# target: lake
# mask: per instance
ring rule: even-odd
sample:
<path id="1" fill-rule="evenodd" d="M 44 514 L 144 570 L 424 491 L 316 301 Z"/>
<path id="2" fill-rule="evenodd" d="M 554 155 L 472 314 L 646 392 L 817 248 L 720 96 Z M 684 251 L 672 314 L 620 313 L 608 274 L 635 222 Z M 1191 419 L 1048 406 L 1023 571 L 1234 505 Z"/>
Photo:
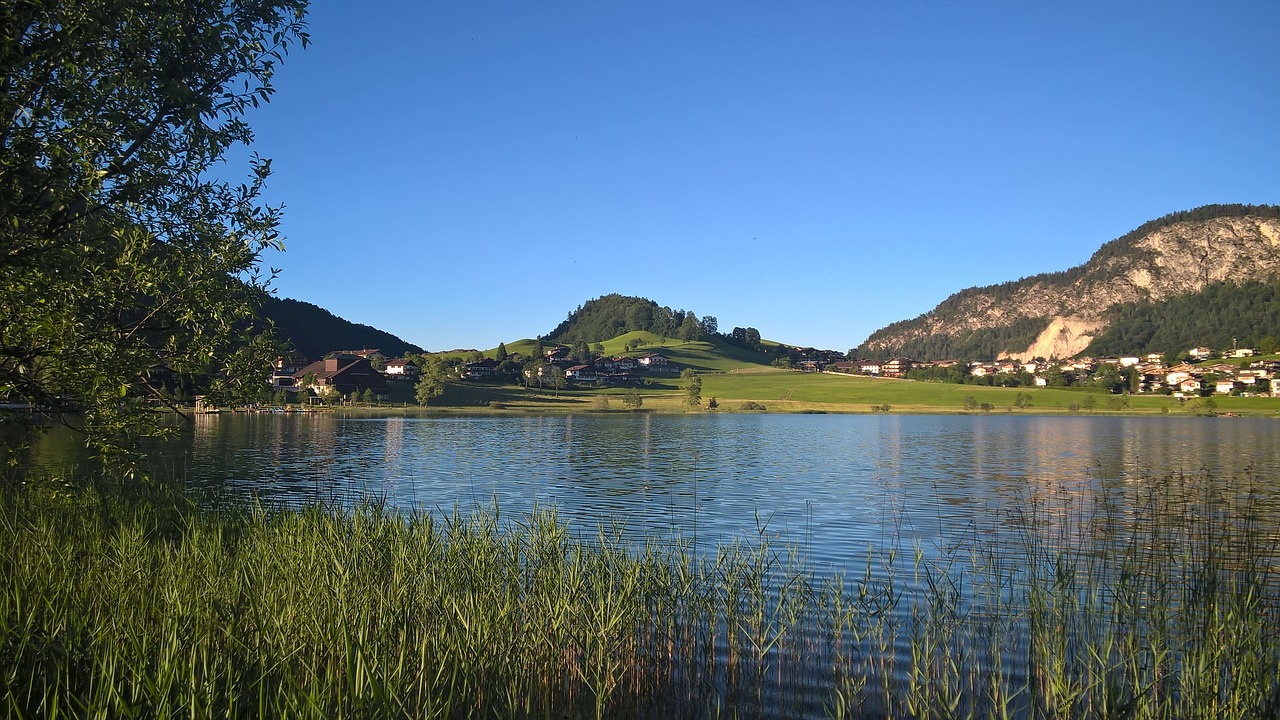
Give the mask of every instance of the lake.
<path id="1" fill-rule="evenodd" d="M 1230 496 L 1252 489 L 1266 518 L 1280 515 L 1280 421 L 1261 418 L 1171 418 L 1008 415 L 817 415 L 725 414 L 671 415 L 638 413 L 558 416 L 469 416 L 348 418 L 333 414 L 229 414 L 197 416 L 189 433 L 157 454 L 155 473 L 183 478 L 192 491 L 294 505 L 317 501 L 348 503 L 373 496 L 399 508 L 447 514 L 497 506 L 508 517 L 527 515 L 534 507 L 552 507 L 579 532 L 592 534 L 600 523 L 620 524 L 636 539 L 678 535 L 705 548 L 766 535 L 802 546 L 817 568 L 842 568 L 890 540 L 904 547 L 945 545 L 982 527 L 1020 522 L 1030 508 L 1135 517 L 1155 488 L 1166 496 L 1203 480 Z M 53 436 L 40 460 L 48 466 L 67 456 L 65 436 Z M 1051 522 L 1034 529 L 1049 533 Z"/>
<path id="2" fill-rule="evenodd" d="M 766 595 L 719 599 L 724 614 L 684 638 L 698 648 L 684 657 L 712 657 L 705 676 L 695 663 L 671 674 L 677 706 L 693 717 L 714 716 L 721 701 L 760 717 L 882 716 L 898 702 L 1040 718 L 1115 696 L 1114 676 L 1124 669 L 1120 692 L 1142 693 L 1155 716 L 1176 716 L 1212 697 L 1242 698 L 1250 718 L 1256 693 L 1273 687 L 1270 670 L 1255 683 L 1235 683 L 1232 667 L 1279 667 L 1272 629 L 1279 620 L 1280 421 L 1262 418 L 1160 418 L 1112 416 L 635 414 L 561 416 L 454 416 L 359 418 L 332 414 L 199 416 L 182 438 L 156 451 L 154 473 L 175 478 L 205 502 L 252 498 L 272 507 L 371 500 L 441 518 L 497 508 L 505 522 L 520 522 L 538 508 L 552 508 L 589 544 L 603 525 L 637 548 L 646 541 L 687 548 L 708 562 L 707 593 L 724 594 L 731 575 L 751 567 L 721 562 L 726 546 L 770 547 L 762 566 L 774 581 Z M 47 434 L 32 456 L 47 469 L 74 459 L 67 434 Z M 763 637 L 779 641 L 761 651 Z"/>

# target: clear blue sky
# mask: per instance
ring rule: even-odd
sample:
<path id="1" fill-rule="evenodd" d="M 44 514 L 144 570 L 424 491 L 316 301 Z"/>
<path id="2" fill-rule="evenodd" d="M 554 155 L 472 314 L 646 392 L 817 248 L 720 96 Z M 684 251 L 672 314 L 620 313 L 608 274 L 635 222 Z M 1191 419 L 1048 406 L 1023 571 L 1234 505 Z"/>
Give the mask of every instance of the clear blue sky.
<path id="1" fill-rule="evenodd" d="M 480 348 L 547 332 L 592 297 L 616 292 L 719 318 L 721 329 L 753 325 L 768 339 L 844 351 L 884 324 L 922 314 L 954 291 L 1078 265 L 1102 244 L 1157 216 L 1210 203 L 1280 203 L 1280 2 L 1029 3 L 1025 2 L 535 2 L 507 0 L 361 3 L 315 0 L 309 17 L 312 46 L 286 59 L 272 104 L 250 115 L 258 152 L 275 160 L 267 200 L 285 204 L 286 253 L 266 259 L 282 269 L 278 294 L 315 303 L 349 320 L 374 325 L 431 350 Z"/>

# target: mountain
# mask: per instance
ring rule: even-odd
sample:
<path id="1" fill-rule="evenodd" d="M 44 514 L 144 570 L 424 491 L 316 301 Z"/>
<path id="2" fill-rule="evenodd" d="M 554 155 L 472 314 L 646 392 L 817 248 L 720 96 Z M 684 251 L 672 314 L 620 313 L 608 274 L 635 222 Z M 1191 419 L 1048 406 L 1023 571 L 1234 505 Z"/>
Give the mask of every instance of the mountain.
<path id="1" fill-rule="evenodd" d="M 401 357 L 407 353 L 422 353 L 423 349 L 392 334 L 367 325 L 354 323 L 336 316 L 330 312 L 313 304 L 291 299 L 269 298 L 261 310 L 261 315 L 275 323 L 277 337 L 292 344 L 295 349 L 311 359 L 318 359 L 332 351 L 376 348 L 389 358 Z"/>
<path id="2" fill-rule="evenodd" d="M 1112 327 L 1137 317 L 1149 326 L 1133 340 L 1150 344 L 1158 329 L 1150 326 L 1155 317 L 1168 317 L 1154 308 L 1179 298 L 1184 312 L 1198 312 L 1201 305 L 1194 296 L 1222 294 L 1218 286 L 1240 286 L 1251 282 L 1270 285 L 1272 277 L 1280 274 L 1280 206 L 1211 205 L 1158 218 L 1102 246 L 1086 263 L 1066 271 L 1037 275 L 993 286 L 966 289 L 952 295 L 930 311 L 914 319 L 896 322 L 873 333 L 857 350 L 858 354 L 873 358 L 908 356 L 920 359 L 1070 357 L 1083 353 Z M 1267 333 L 1280 333 L 1280 327 L 1265 328 Z M 1167 332 L 1162 342 L 1174 342 Z M 1134 347 L 1126 352 L 1139 352 L 1146 348 Z M 1256 336 L 1260 328 L 1248 326 Z"/>

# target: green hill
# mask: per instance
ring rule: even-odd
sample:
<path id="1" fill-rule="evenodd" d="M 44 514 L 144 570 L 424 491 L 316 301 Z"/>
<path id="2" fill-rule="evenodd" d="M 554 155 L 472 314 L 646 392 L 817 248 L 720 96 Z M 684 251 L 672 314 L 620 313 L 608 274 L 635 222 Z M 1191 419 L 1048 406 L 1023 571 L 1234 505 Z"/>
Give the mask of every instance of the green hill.
<path id="1" fill-rule="evenodd" d="M 294 349 L 311 359 L 318 359 L 331 351 L 376 348 L 389 358 L 399 357 L 409 353 L 422 353 L 423 349 L 392 334 L 364 324 L 353 323 L 311 303 L 291 299 L 269 298 L 261 310 L 262 316 L 274 322 L 278 338 L 291 344 Z"/>
<path id="2" fill-rule="evenodd" d="M 571 345 L 579 341 L 589 343 L 603 342 L 632 331 L 645 331 L 663 338 L 679 338 L 685 340 L 695 340 L 717 332 L 712 318 L 700 318 L 691 311 L 672 309 L 645 298 L 609 294 L 589 301 L 570 313 L 566 319 L 545 336 L 546 342 Z"/>

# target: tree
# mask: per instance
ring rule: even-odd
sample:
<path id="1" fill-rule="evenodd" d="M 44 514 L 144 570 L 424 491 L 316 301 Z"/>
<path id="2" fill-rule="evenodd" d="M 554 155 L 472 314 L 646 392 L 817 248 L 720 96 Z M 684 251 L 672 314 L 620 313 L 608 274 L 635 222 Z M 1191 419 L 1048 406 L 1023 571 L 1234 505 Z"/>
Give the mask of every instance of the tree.
<path id="1" fill-rule="evenodd" d="M 499 364 L 507 360 L 508 356 L 508 352 L 503 342 L 500 342 L 495 354 L 495 358 Z"/>
<path id="2" fill-rule="evenodd" d="M 434 399 L 444 395 L 449 370 L 437 357 L 428 357 L 424 359 L 424 366 L 420 369 L 418 381 L 415 386 L 415 399 L 420 405 L 427 406 Z"/>
<path id="3" fill-rule="evenodd" d="M 623 397 L 623 406 L 632 409 L 637 409 L 641 407 L 643 403 L 643 397 L 637 390 L 633 388 L 626 393 Z"/>
<path id="4" fill-rule="evenodd" d="M 244 113 L 271 98 L 273 72 L 294 44 L 306 45 L 305 0 L 154 1 L 82 0 L 78 2 L 13 2 L 0 9 L 0 58 L 4 89 L 0 100 L 0 401 L 29 403 L 54 410 L 82 410 L 84 439 L 109 467 L 135 467 L 135 439 L 165 433 L 153 405 L 177 405 L 173 390 L 152 381 L 150 369 L 163 365 L 219 405 L 234 405 L 261 395 L 276 347 L 269 337 L 248 330 L 274 271 L 261 269 L 261 253 L 279 246 L 280 209 L 258 201 L 271 162 L 253 156 L 243 185 L 220 179 L 229 149 L 254 139 Z"/>
<path id="5" fill-rule="evenodd" d="M 707 315 L 702 318 L 701 322 L 703 330 L 707 335 L 712 336 L 718 335 L 718 321 L 715 316 Z"/>
<path id="6" fill-rule="evenodd" d="M 693 313 L 687 313 L 678 329 L 679 338 L 683 341 L 698 341 L 704 339 L 704 328 Z"/>
<path id="7" fill-rule="evenodd" d="M 696 371 L 692 368 L 687 368 L 681 372 L 681 388 L 685 395 L 685 404 L 691 409 L 698 408 L 701 404 L 701 396 L 702 382 Z"/>

